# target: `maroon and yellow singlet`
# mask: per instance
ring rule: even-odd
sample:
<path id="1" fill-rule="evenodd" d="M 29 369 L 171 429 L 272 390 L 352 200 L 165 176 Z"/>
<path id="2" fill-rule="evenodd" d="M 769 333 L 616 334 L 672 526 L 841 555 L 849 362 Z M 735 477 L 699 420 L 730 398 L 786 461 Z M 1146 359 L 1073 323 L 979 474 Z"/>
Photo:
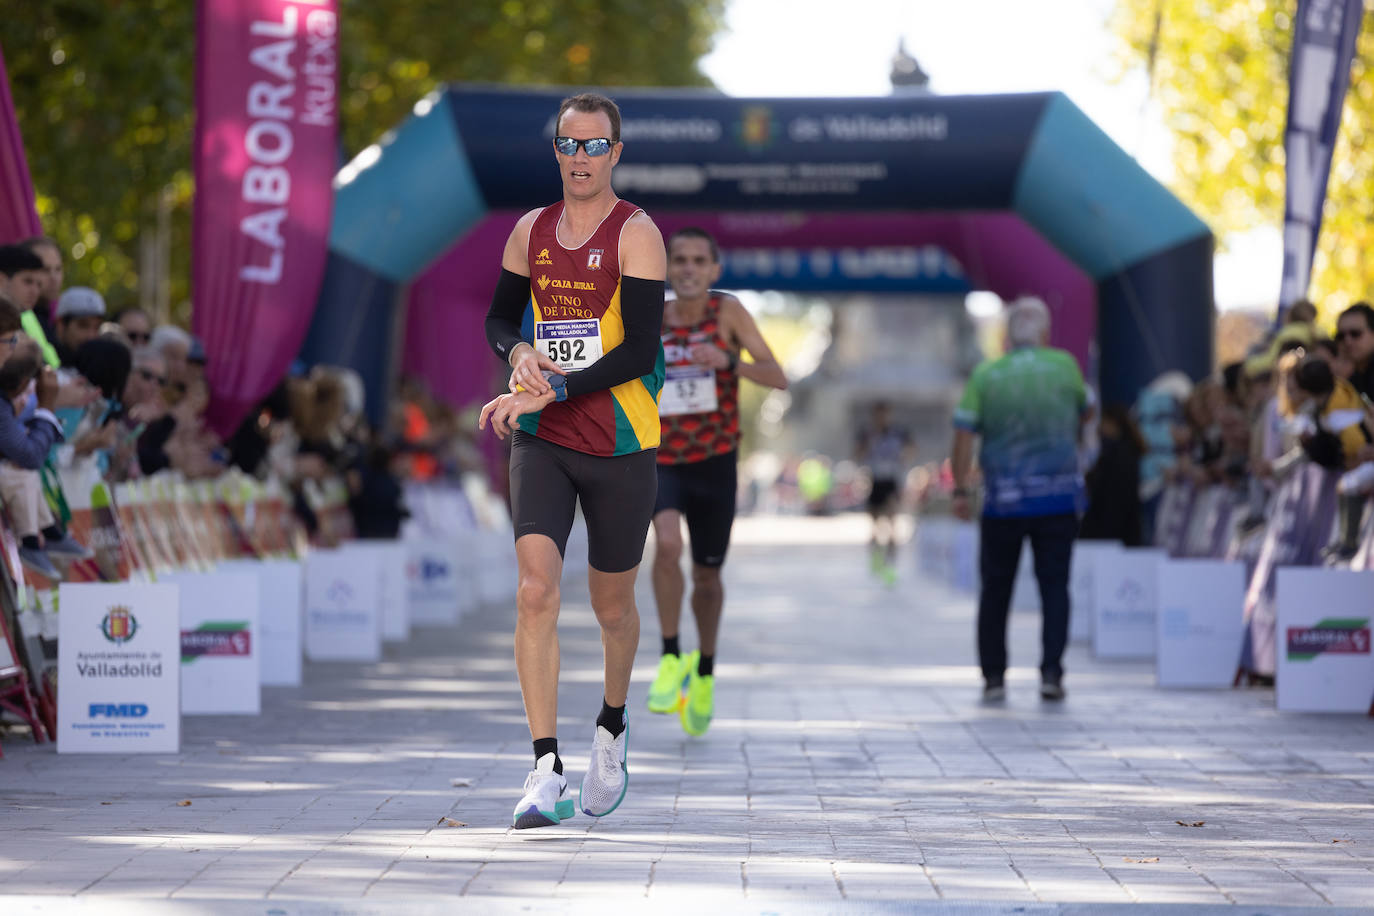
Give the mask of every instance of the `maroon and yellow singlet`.
<path id="1" fill-rule="evenodd" d="M 621 199 L 583 245 L 572 250 L 559 243 L 556 231 L 565 208 L 562 201 L 543 209 L 534 221 L 529 235 L 530 298 L 522 326 L 522 337 L 569 373 L 586 368 L 623 341 L 625 334 L 621 311 L 620 240 L 623 226 L 641 208 Z M 661 350 L 654 372 L 604 391 L 593 392 L 550 404 L 537 413 L 520 416 L 517 424 L 526 432 L 559 445 L 592 455 L 611 456 L 630 454 L 660 445 L 660 425 L 657 402 L 663 380 L 663 358 Z"/>

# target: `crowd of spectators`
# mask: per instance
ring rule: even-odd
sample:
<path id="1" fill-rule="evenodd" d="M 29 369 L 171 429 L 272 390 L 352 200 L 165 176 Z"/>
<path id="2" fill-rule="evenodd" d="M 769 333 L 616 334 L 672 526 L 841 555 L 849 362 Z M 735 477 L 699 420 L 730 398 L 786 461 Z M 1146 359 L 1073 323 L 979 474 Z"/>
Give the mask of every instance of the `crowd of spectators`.
<path id="1" fill-rule="evenodd" d="M 1316 326 L 1316 308 L 1302 300 L 1289 310 L 1285 320 L 1243 360 L 1224 366 L 1215 376 L 1191 385 L 1177 372 L 1162 377 L 1139 397 L 1133 417 L 1119 410 L 1103 413 L 1104 442 L 1109 426 L 1126 441 L 1126 452 L 1138 455 L 1141 526 L 1135 541 L 1125 532 L 1104 534 L 1084 528 L 1084 536 L 1119 536 L 1128 543 L 1152 542 L 1155 514 L 1168 484 L 1182 480 L 1198 485 L 1222 484 L 1245 492 L 1246 510 L 1241 526 L 1242 534 L 1263 524 L 1270 498 L 1284 478 L 1305 461 L 1341 473 L 1339 530 L 1327 552 L 1328 558 L 1347 559 L 1357 551 L 1362 512 L 1374 485 L 1374 368 L 1374 307 L 1359 302 L 1339 314 L 1334 336 L 1326 337 Z M 1089 507 L 1120 501 L 1116 483 L 1125 475 L 1105 450 L 1089 477 Z"/>
<path id="2" fill-rule="evenodd" d="M 407 479 L 430 480 L 480 466 L 464 423 L 414 381 L 403 383 L 383 422 L 375 427 L 366 420 L 363 383 L 353 371 L 321 365 L 308 370 L 297 364 L 231 435 L 221 438 L 205 422 L 212 396 L 206 378 L 207 354 L 200 342 L 179 326 L 155 325 L 150 315 L 137 307 L 110 314 L 101 292 L 85 287 L 64 287 L 62 251 L 52 240 L 40 237 L 0 247 L 0 498 L 6 521 L 20 542 L 20 557 L 26 568 L 54 580 L 62 578 L 62 560 L 91 554 L 64 529 L 66 492 L 79 488 L 88 496 L 95 483 L 121 483 L 169 470 L 188 480 L 214 479 L 234 468 L 260 479 L 275 478 L 291 491 L 295 510 L 308 533 L 318 533 L 314 495 L 325 481 L 337 482 L 346 493 L 353 533 L 360 537 L 395 538 L 404 517 L 402 482 Z"/>

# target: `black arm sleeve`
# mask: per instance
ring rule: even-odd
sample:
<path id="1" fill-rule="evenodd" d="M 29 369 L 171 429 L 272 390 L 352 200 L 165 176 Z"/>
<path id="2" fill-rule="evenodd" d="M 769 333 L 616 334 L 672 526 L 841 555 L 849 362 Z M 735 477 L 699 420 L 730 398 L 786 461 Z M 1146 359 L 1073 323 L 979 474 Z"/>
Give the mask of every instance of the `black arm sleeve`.
<path id="1" fill-rule="evenodd" d="M 625 276 L 621 280 L 621 309 L 625 335 L 623 341 L 585 369 L 569 374 L 566 386 L 568 397 L 609 389 L 653 372 L 661 340 L 665 282 Z"/>
<path id="2" fill-rule="evenodd" d="M 485 322 L 485 333 L 490 346 L 496 354 L 508 363 L 511 351 L 516 344 L 523 342 L 521 328 L 525 308 L 530 298 L 530 278 L 502 268 Z"/>

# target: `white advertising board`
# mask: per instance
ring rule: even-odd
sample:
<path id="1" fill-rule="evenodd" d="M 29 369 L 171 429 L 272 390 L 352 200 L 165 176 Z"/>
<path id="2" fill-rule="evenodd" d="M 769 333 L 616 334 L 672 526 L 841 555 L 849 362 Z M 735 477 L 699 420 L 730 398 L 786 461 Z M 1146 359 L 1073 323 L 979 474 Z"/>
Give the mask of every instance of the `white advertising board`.
<path id="1" fill-rule="evenodd" d="M 307 657 L 316 661 L 336 660 L 375 661 L 381 658 L 381 622 L 379 608 L 379 591 L 380 577 L 376 556 L 370 553 L 339 550 L 313 550 L 306 561 L 306 605 L 305 644 Z"/>
<path id="2" fill-rule="evenodd" d="M 1072 642 L 1091 643 L 1096 606 L 1094 585 L 1097 560 L 1100 555 L 1120 551 L 1123 546 L 1117 541 L 1079 540 L 1074 542 L 1070 573 L 1070 626 L 1069 637 Z"/>
<path id="3" fill-rule="evenodd" d="M 1374 572 L 1337 569 L 1284 567 L 1277 570 L 1277 650 L 1276 688 L 1277 708 L 1282 711 L 1369 713 L 1374 699 L 1374 656 L 1371 652 L 1371 620 L 1374 616 Z"/>
<path id="4" fill-rule="evenodd" d="M 160 580 L 180 587 L 182 710 L 184 714 L 258 714 L 260 710 L 260 587 L 256 573 L 239 571 L 181 572 L 161 576 Z"/>
<path id="5" fill-rule="evenodd" d="M 180 628 L 177 586 L 162 584 L 95 583 L 84 584 L 63 583 L 59 587 L 59 675 L 57 749 L 59 753 L 178 753 L 180 729 Z"/>
<path id="6" fill-rule="evenodd" d="M 462 564 L 462 542 L 457 536 L 424 538 L 406 542 L 407 562 L 408 603 L 412 626 L 441 626 L 455 624 L 466 606 L 475 606 L 475 585 L 461 574 Z"/>
<path id="7" fill-rule="evenodd" d="M 1243 564 L 1218 560 L 1166 560 L 1159 566 L 1156 671 L 1159 686 L 1185 688 L 1230 687 L 1234 681 L 1244 637 L 1243 603 L 1246 583 Z"/>
<path id="8" fill-rule="evenodd" d="M 369 553 L 374 557 L 378 575 L 378 590 L 382 640 L 392 642 L 403 642 L 409 639 L 411 620 L 409 607 L 408 546 L 400 541 L 363 540 L 346 543 L 341 549 L 345 553 Z"/>
<path id="9" fill-rule="evenodd" d="M 303 656 L 303 575 L 300 561 L 292 559 L 235 559 L 222 562 L 219 568 L 225 571 L 248 571 L 258 577 L 260 603 L 259 650 L 261 683 L 265 686 L 300 686 L 302 682 Z"/>
<path id="10" fill-rule="evenodd" d="M 1092 641 L 1094 654 L 1100 658 L 1153 659 L 1156 651 L 1156 625 L 1158 570 L 1167 555 L 1163 549 L 1132 547 L 1102 554 L 1095 559 L 1093 584 L 1094 614 Z"/>

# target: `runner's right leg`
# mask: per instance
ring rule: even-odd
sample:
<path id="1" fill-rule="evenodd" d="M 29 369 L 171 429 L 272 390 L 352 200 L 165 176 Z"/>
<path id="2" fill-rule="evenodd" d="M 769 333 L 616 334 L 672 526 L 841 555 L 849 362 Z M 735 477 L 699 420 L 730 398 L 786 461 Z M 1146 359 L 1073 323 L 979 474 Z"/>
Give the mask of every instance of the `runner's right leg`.
<path id="1" fill-rule="evenodd" d="M 680 649 L 680 627 L 685 581 L 681 565 L 683 542 L 680 506 L 676 504 L 679 496 L 675 471 L 660 466 L 658 473 L 659 486 L 653 519 L 656 541 L 652 577 L 663 648 L 655 678 L 649 689 L 647 707 L 651 713 L 672 714 L 677 712 L 682 702 L 682 692 L 691 662 L 690 656 Z"/>
<path id="2" fill-rule="evenodd" d="M 653 521 L 656 543 L 652 572 L 653 588 L 656 602 L 661 635 L 666 638 L 678 636 L 685 585 L 685 580 L 681 565 L 684 542 L 682 533 L 681 514 L 677 509 L 662 509 L 654 515 Z"/>
<path id="3" fill-rule="evenodd" d="M 557 689 L 560 663 L 557 632 L 563 552 L 576 509 L 576 490 L 557 446 L 519 432 L 513 437 L 510 467 L 511 499 L 518 573 L 516 600 L 515 661 L 530 732 L 534 745 L 535 768 L 528 775 L 513 817 L 514 827 L 524 828 L 554 825 L 575 812 L 557 748 Z"/>

